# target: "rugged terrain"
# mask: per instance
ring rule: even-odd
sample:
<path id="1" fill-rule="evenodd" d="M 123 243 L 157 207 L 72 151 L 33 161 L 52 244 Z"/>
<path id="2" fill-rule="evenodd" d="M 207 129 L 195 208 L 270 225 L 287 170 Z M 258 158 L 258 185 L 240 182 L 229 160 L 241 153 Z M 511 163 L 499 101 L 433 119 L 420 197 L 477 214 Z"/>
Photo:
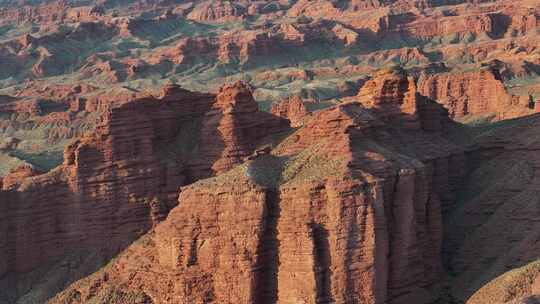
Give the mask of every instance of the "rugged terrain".
<path id="1" fill-rule="evenodd" d="M 535 0 L 493 1 L 394 0 L 166 1 L 0 1 L 0 303 L 440 303 L 540 303 L 537 151 L 540 115 L 540 2 Z"/>
<path id="2" fill-rule="evenodd" d="M 155 89 L 170 83 L 180 84 L 185 89 L 215 93 L 221 85 L 241 80 L 249 84 L 260 107 L 265 110 L 281 100 L 297 96 L 304 100 L 310 110 L 323 108 L 355 95 L 376 70 L 389 66 L 399 65 L 407 69 L 417 80 L 420 93 L 438 101 L 449 109 L 451 117 L 461 121 L 497 121 L 533 113 L 539 94 L 538 5 L 537 1 L 438 1 L 245 1 L 135 1 L 127 3 L 74 1 L 7 2 L 0 7 L 0 93 L 1 124 L 2 146 L 10 146 L 13 151 L 0 153 L 0 174 L 27 162 L 45 171 L 60 164 L 63 148 L 68 141 L 93 128 L 99 106 L 117 99 L 127 100 L 136 91 L 157 93 Z M 290 118 L 296 128 L 298 122 Z"/>

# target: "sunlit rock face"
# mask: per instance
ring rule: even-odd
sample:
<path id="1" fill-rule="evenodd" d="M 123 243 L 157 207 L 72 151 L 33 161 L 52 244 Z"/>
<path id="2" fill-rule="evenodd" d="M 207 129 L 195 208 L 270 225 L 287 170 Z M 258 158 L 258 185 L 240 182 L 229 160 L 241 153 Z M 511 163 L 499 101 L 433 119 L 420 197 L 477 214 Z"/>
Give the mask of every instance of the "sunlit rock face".
<path id="1" fill-rule="evenodd" d="M 536 155 L 537 113 L 540 109 L 540 58 L 538 38 L 540 7 L 537 0 L 440 0 L 158 1 L 6 1 L 0 7 L 0 303 L 526 303 L 534 303 L 538 299 Z"/>

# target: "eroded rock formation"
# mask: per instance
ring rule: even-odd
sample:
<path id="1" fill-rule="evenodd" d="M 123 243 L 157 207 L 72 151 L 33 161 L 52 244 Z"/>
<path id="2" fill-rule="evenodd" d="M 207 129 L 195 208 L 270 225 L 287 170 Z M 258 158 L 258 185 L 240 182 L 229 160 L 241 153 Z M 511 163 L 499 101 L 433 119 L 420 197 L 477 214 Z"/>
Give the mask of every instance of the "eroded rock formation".
<path id="1" fill-rule="evenodd" d="M 66 148 L 62 165 L 46 174 L 23 179 L 27 172 L 19 170 L 5 177 L 3 183 L 4 191 L 0 191 L 2 219 L 0 249 L 2 263 L 0 273 L 6 279 L 5 284 L 19 286 L 16 292 L 6 292 L 5 299 L 23 297 L 30 293 L 43 301 L 71 278 L 65 278 L 54 288 L 40 290 L 39 284 L 30 291 L 17 279 L 32 271 L 62 259 L 70 252 L 90 250 L 107 260 L 161 220 L 176 203 L 178 187 L 198 177 L 194 172 L 201 169 L 227 170 L 237 163 L 242 156 L 251 154 L 256 148 L 255 144 L 265 136 L 288 128 L 287 121 L 259 113 L 249 91 L 244 85 L 239 83 L 233 86 L 224 87 L 218 96 L 190 92 L 174 86 L 165 87 L 160 97 L 145 96 L 108 106 L 94 132 L 75 141 Z M 212 152 L 197 162 L 198 170 L 193 169 L 190 161 L 198 150 Z M 219 140 L 224 145 L 214 145 Z"/>
<path id="2" fill-rule="evenodd" d="M 239 82 L 222 87 L 211 109 L 202 117 L 198 152 L 192 163 L 195 179 L 207 177 L 227 171 L 243 161 L 245 157 L 251 155 L 267 136 L 287 131 L 289 124 L 287 120 L 276 117 L 258 110 L 258 106 L 253 98 L 249 89 L 244 83 Z"/>
<path id="3" fill-rule="evenodd" d="M 89 1 L 4 0 L 0 9 L 0 212 L 0 302 L 41 303 L 61 292 L 51 303 L 267 303 L 423 303 L 465 301 L 472 303 L 529 302 L 537 300 L 538 286 L 536 192 L 536 116 L 486 126 L 482 123 L 528 116 L 540 110 L 538 33 L 540 10 L 537 0 L 433 0 L 165 1 L 159 0 Z M 180 83 L 183 87 L 217 94 L 193 93 L 171 84 L 156 92 L 165 83 Z M 273 115 L 257 110 L 273 103 Z M 481 122 L 477 128 L 452 122 Z M 441 263 L 452 277 L 445 282 Z M 131 242 L 150 230 L 147 235 L 131 246 Z M 221 87 L 242 78 L 245 82 Z M 103 270 L 83 279 L 109 262 Z M 126 249 L 118 259 L 110 259 Z"/>
<path id="4" fill-rule="evenodd" d="M 234 2 L 222 1 L 206 1 L 201 3 L 194 7 L 187 17 L 194 20 L 205 22 L 217 22 L 215 21 L 223 22 L 228 21 L 241 20 L 246 13 L 246 8 L 241 5 Z"/>
<path id="5" fill-rule="evenodd" d="M 441 203 L 456 186 L 463 160 L 463 151 L 443 138 L 442 128 L 423 130 L 424 122 L 438 121 L 441 126 L 450 122 L 440 111 L 436 116 L 418 115 L 418 125 L 411 129 L 408 123 L 396 124 L 394 120 L 384 120 L 376 109 L 367 109 L 357 101 L 317 112 L 302 127 L 282 141 L 270 154 L 263 154 L 229 171 L 182 188 L 177 207 L 141 241 L 127 249 L 116 262 L 96 274 L 73 285 L 49 302 L 71 301 L 75 303 L 103 299 L 112 294 L 137 295 L 154 303 L 210 302 L 229 303 L 303 302 L 310 303 L 333 301 L 340 303 L 427 303 L 435 299 L 431 289 L 436 287 L 442 272 L 440 249 L 442 237 L 441 218 Z M 397 86 L 397 96 L 410 95 L 409 88 Z M 421 110 L 419 104 L 409 106 Z"/>
<path id="6" fill-rule="evenodd" d="M 292 127 L 298 127 L 303 125 L 303 120 L 309 113 L 301 97 L 299 96 L 292 96 L 294 97 L 287 98 L 279 102 L 280 103 L 273 104 L 270 112 L 275 115 L 289 119 Z"/>
<path id="7" fill-rule="evenodd" d="M 461 118 L 465 116 L 487 116 L 491 115 L 496 120 L 501 120 L 534 113 L 534 109 L 529 102 L 528 96 L 513 96 L 508 93 L 501 80 L 498 71 L 487 68 L 483 70 L 460 73 L 447 73 L 425 76 L 419 83 L 419 92 L 424 95 L 436 100 L 442 104 L 449 110 L 451 117 L 456 118 Z"/>

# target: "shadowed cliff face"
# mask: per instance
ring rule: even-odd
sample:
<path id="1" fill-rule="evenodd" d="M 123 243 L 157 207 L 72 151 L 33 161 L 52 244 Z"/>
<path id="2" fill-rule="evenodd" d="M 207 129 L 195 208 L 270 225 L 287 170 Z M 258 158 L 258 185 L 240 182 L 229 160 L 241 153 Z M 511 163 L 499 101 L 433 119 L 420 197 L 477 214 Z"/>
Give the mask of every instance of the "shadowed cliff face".
<path id="1" fill-rule="evenodd" d="M 242 151 L 240 156 L 251 154 L 258 142 L 268 135 L 288 130 L 288 121 L 261 114 L 253 106 L 243 113 L 240 104 L 236 112 L 226 113 L 219 108 L 212 110 L 213 105 L 234 104 L 237 92 L 242 92 L 245 105 L 256 105 L 246 87 L 241 82 L 232 86 L 226 87 L 216 96 L 191 92 L 175 87 L 166 87 L 159 97 L 141 97 L 105 110 L 95 132 L 75 141 L 65 149 L 64 164 L 43 175 L 22 169 L 4 178 L 4 191 L 0 191 L 2 214 L 1 269 L 2 285 L 16 287 L 1 294 L 4 301 L 20 297 L 24 301 L 34 298 L 42 301 L 60 290 L 65 283 L 90 273 L 164 218 L 177 203 L 178 187 L 197 177 L 193 172 L 213 170 L 211 175 L 231 168 L 242 159 L 227 151 Z M 87 267 L 74 262 L 75 268 L 49 282 L 37 281 L 38 287 L 26 284 L 24 280 L 35 281 L 35 276 L 51 267 L 53 274 L 56 270 L 50 266 L 73 253 L 98 260 Z M 199 133 L 202 129 L 217 135 L 210 140 L 223 141 L 225 145 L 211 145 Z M 213 117 L 230 117 L 217 125 L 207 123 L 209 111 L 214 111 Z M 198 167 L 191 166 L 193 157 L 201 154 L 207 156 L 197 161 Z M 243 130 L 246 125 L 260 127 L 258 132 Z M 225 137 L 222 130 L 232 130 L 236 133 Z M 250 142 L 250 146 L 241 146 L 245 142 Z M 262 115 L 266 120 L 257 119 Z"/>
<path id="2" fill-rule="evenodd" d="M 485 70 L 460 74 L 438 74 L 430 76 L 426 76 L 420 84 L 419 82 L 420 93 L 433 99 L 437 100 L 447 108 L 454 119 L 462 119 L 468 116 L 483 116 L 496 121 L 528 115 L 535 113 L 534 106 L 530 104 L 530 100 L 529 96 L 518 97 L 510 95 L 505 88 L 498 71 L 486 69 Z"/>
<path id="3" fill-rule="evenodd" d="M 429 303 L 437 298 L 437 289 L 443 272 L 440 253 L 442 239 L 441 202 L 453 200 L 447 195 L 454 190 L 463 162 L 463 150 L 445 139 L 442 130 L 451 123 L 442 108 L 432 101 L 416 97 L 415 88 L 406 84 L 410 81 L 404 73 L 390 73 L 379 75 L 375 83 L 385 82 L 386 92 L 372 90 L 373 98 L 385 101 L 385 107 L 395 103 L 397 111 L 390 113 L 367 108 L 357 101 L 314 113 L 306 119 L 303 126 L 285 138 L 270 152 L 259 153 L 240 165 L 209 179 L 200 180 L 180 190 L 179 205 L 173 209 L 166 219 L 135 244 L 129 247 L 111 264 L 87 278 L 77 282 L 52 299 L 50 303 L 100 301 L 115 294 L 138 295 L 153 303 L 287 303 L 291 301 L 307 303 Z M 428 104 L 440 109 L 426 111 Z"/>
<path id="4" fill-rule="evenodd" d="M 534 165 L 527 166 L 523 159 L 534 164 L 534 127 L 536 116 L 475 128 L 461 126 L 450 120 L 446 108 L 418 92 L 415 79 L 401 69 L 386 69 L 364 84 L 358 95 L 337 106 L 303 115 L 299 129 L 290 130 L 287 120 L 259 111 L 246 84 L 240 83 L 224 86 L 216 96 L 190 92 L 175 86 L 164 87 L 158 97 L 142 96 L 99 106 L 103 113 L 94 132 L 73 142 L 65 149 L 63 165 L 45 174 L 24 166 L 3 178 L 1 232 L 3 286 L 3 301 L 36 301 L 56 303 L 126 302 L 134 303 L 286 303 L 293 301 L 307 303 L 426 303 L 467 300 L 471 303 L 489 303 L 503 294 L 508 301 L 531 298 L 535 295 L 536 260 L 533 234 L 525 236 L 520 232 L 534 222 L 534 189 L 524 185 L 534 179 Z M 489 243 L 493 230 L 510 242 Z M 525 198 L 522 211 L 513 210 L 516 196 Z M 510 267 L 525 266 L 519 269 L 494 280 Z M 500 185 L 510 174 L 512 182 Z"/>
<path id="5" fill-rule="evenodd" d="M 457 205 L 447 215 L 445 225 L 446 230 L 445 261 L 450 274 L 452 293 L 456 302 L 477 303 L 535 303 L 535 295 L 538 295 L 538 232 L 536 219 L 538 215 L 537 172 L 538 114 L 473 129 L 475 136 L 467 154 L 468 169 L 463 188 L 459 193 Z"/>

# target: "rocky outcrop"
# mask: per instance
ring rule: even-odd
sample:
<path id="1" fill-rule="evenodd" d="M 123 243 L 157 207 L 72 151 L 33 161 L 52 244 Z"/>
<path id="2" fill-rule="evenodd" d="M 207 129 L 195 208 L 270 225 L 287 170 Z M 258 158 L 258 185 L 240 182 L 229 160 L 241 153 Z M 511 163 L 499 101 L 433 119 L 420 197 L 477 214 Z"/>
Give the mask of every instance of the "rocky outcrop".
<path id="1" fill-rule="evenodd" d="M 75 285 L 53 301 L 92 303 L 125 302 L 242 302 L 431 303 L 441 277 L 441 230 L 446 232 L 442 261 L 457 280 L 454 290 L 466 290 L 458 299 L 464 301 L 489 279 L 506 272 L 507 268 L 528 265 L 537 250 L 534 201 L 535 136 L 524 127 L 518 132 L 476 142 L 468 151 L 467 163 L 461 150 L 445 138 L 465 137 L 474 142 L 483 130 L 465 126 L 456 127 L 449 118 L 465 122 L 477 119 L 497 121 L 532 114 L 538 110 L 540 63 L 537 36 L 540 12 L 536 0 L 423 0 L 173 1 L 151 0 L 80 2 L 76 1 L 3 0 L 0 10 L 0 150 L 2 178 L 0 196 L 0 302 L 43 302 L 66 285 L 95 271 L 147 231 L 152 232 L 101 272 Z M 192 93 L 171 84 L 160 93 L 154 90 L 168 79 L 187 87 L 215 91 L 225 82 L 242 78 L 257 90 L 261 108 L 296 93 L 306 100 L 288 99 L 271 109 L 278 117 L 259 112 L 246 84 L 227 85 L 215 95 Z M 520 290 L 503 288 L 511 301 L 535 299 L 529 282 Z M 480 302 L 501 291 L 496 281 L 471 299 Z M 486 130 L 492 136 L 517 121 L 513 120 Z M 409 72 L 399 69 L 373 72 L 397 63 Z M 443 230 L 440 215 L 450 218 Z M 456 191 L 464 181 L 472 187 Z M 63 158 L 59 149 L 70 142 Z M 494 230 L 505 242 L 491 238 Z M 179 204 L 162 225 L 170 209 Z M 297 130 L 288 129 L 286 118 Z"/>
<path id="2" fill-rule="evenodd" d="M 43 4 L 37 6 L 25 5 L 21 7 L 6 7 L 0 8 L 0 19 L 6 23 L 10 22 L 19 23 L 31 22 L 42 23 L 48 23 L 59 22 L 64 18 L 66 10 L 66 3 L 63 1 L 52 1 L 51 3 Z"/>
<path id="3" fill-rule="evenodd" d="M 416 82 L 414 78 L 407 75 L 405 71 L 399 68 L 392 68 L 379 71 L 372 80 L 368 80 L 360 90 L 357 96 L 357 100 L 365 106 L 376 111 L 383 120 L 392 122 L 401 125 L 405 128 L 410 129 L 442 130 L 447 122 L 447 112 L 440 107 L 437 107 L 433 101 L 421 95 L 417 91 Z"/>
<path id="4" fill-rule="evenodd" d="M 143 96 L 121 103 L 110 104 L 93 133 L 76 140 L 65 149 L 63 165 L 43 175 L 26 178 L 9 175 L 4 178 L 4 191 L 0 191 L 2 219 L 0 247 L 3 263 L 0 272 L 6 279 L 5 283 L 21 287 L 17 290 L 1 297 L 18 298 L 28 292 L 42 300 L 58 291 L 62 284 L 76 278 L 65 277 L 53 288 L 27 290 L 19 279 L 30 272 L 64 258 L 66 253 L 88 250 L 107 260 L 164 218 L 177 201 L 177 188 L 200 176 L 195 172 L 204 169 L 205 174 L 226 170 L 254 151 L 258 140 L 274 131 L 288 129 L 287 121 L 259 113 L 248 89 L 240 84 L 223 88 L 218 96 L 190 92 L 174 86 L 165 87 L 159 97 Z M 189 159 L 198 158 L 196 169 Z M 221 147 L 214 144 L 218 141 L 223 142 Z"/>
<path id="5" fill-rule="evenodd" d="M 408 78 L 403 70 L 397 69 L 395 70 L 385 70 L 378 72 L 374 79 L 366 82 L 359 92 L 358 97 L 360 103 L 369 108 L 373 108 L 380 112 L 384 120 L 393 120 L 397 121 L 410 120 L 411 124 L 411 128 L 419 128 L 419 124 L 416 99 L 416 89 L 414 86 L 414 79 Z"/>
<path id="6" fill-rule="evenodd" d="M 484 69 L 483 70 L 459 73 L 445 73 L 426 76 L 421 79 L 418 84 L 419 92 L 424 95 L 436 100 L 448 109 L 452 118 L 461 118 L 468 115 L 487 116 L 492 115 L 495 120 L 505 119 L 534 113 L 534 111 L 527 100 L 520 100 L 519 97 L 510 95 L 506 90 L 496 70 Z"/>
<path id="7" fill-rule="evenodd" d="M 477 35 L 485 33 L 489 34 L 495 31 L 492 19 L 487 15 L 480 14 L 478 15 L 465 15 L 451 16 L 444 18 L 440 18 L 440 16 L 436 16 L 429 18 L 423 18 L 411 23 L 399 24 L 399 23 L 395 25 L 396 31 L 404 33 L 409 36 L 421 39 L 426 39 L 439 36 L 445 36 L 457 34 L 466 34 L 470 33 Z M 393 27 L 392 22 L 389 27 Z"/>
<path id="8" fill-rule="evenodd" d="M 253 98 L 246 84 L 241 82 L 222 87 L 211 109 L 202 118 L 199 150 L 196 158 L 194 158 L 191 164 L 195 178 L 207 177 L 227 171 L 242 162 L 244 158 L 252 154 L 256 147 L 262 144 L 265 138 L 270 135 L 274 135 L 288 130 L 289 124 L 287 120 L 276 117 L 258 110 L 258 105 Z"/>
<path id="9" fill-rule="evenodd" d="M 247 12 L 246 8 L 239 4 L 234 2 L 224 1 L 205 1 L 195 6 L 191 12 L 187 16 L 187 18 L 198 21 L 207 22 L 223 22 L 239 20 L 243 19 Z"/>
<path id="10" fill-rule="evenodd" d="M 0 97 L 1 102 L 0 107 L 0 111 L 7 113 L 27 113 L 33 115 L 39 115 L 40 113 L 39 103 L 38 100 L 29 98 L 20 98 L 4 95 Z"/>
<path id="11" fill-rule="evenodd" d="M 101 19 L 105 14 L 105 8 L 100 5 L 73 7 L 73 4 L 61 0 L 57 1 L 46 1 L 34 3 L 24 3 L 24 1 L 19 1 L 19 5 L 9 5 L 7 2 L 4 7 L 0 8 L 0 23 L 6 24 L 11 22 L 13 24 L 22 24 L 30 22 L 37 24 L 46 25 L 60 24 L 66 22 L 78 22 L 93 21 Z"/>
<path id="12" fill-rule="evenodd" d="M 154 303 L 200 302 L 238 303 L 295 302 L 312 303 L 333 301 L 339 303 L 430 303 L 442 271 L 440 256 L 441 236 L 441 203 L 456 186 L 452 181 L 462 160 L 462 151 L 445 139 L 440 129 L 426 131 L 421 128 L 386 120 L 376 108 L 366 109 L 356 101 L 318 112 L 298 130 L 286 138 L 269 154 L 262 154 L 229 171 L 182 188 L 179 197 L 180 204 L 145 238 L 125 251 L 116 262 L 95 275 L 76 283 L 53 299 L 49 303 L 98 301 L 115 293 L 126 295 L 136 293 Z M 231 104 L 222 91 L 215 106 Z M 396 96 L 408 95 L 407 86 L 397 86 Z M 439 125 L 448 122 L 444 116 L 439 116 Z M 235 86 L 231 92 L 241 94 L 242 89 Z M 232 105 L 243 105 L 238 98 Z M 401 101 L 386 99 L 388 103 Z"/>
<path id="13" fill-rule="evenodd" d="M 186 64 L 188 65 L 197 60 L 216 61 L 223 63 L 255 63 L 254 58 L 271 55 L 272 51 L 277 49 L 279 41 L 273 39 L 266 33 L 258 31 L 245 31 L 243 32 L 233 32 L 218 38 L 219 39 L 209 37 L 187 38 L 180 40 L 176 46 L 172 48 L 164 49 L 158 54 L 153 54 L 148 62 L 155 62 L 167 58 L 171 61 L 177 64 Z"/>
<path id="14" fill-rule="evenodd" d="M 26 178 L 34 176 L 41 174 L 40 170 L 37 170 L 31 166 L 26 164 L 11 170 L 7 175 L 3 177 L 0 181 L 1 190 L 6 191 L 18 187 Z"/>
<path id="15" fill-rule="evenodd" d="M 504 32 L 503 32 L 506 37 L 513 37 L 525 35 L 536 29 L 540 24 L 540 15 L 537 8 L 515 5 L 504 10 L 502 14 L 499 15 L 499 23 L 503 25 Z"/>
<path id="16" fill-rule="evenodd" d="M 106 9 L 102 6 L 86 6 L 68 9 L 66 13 L 66 19 L 72 22 L 85 22 L 97 20 L 106 14 Z"/>
<path id="17" fill-rule="evenodd" d="M 129 5 L 122 2 L 104 3 L 94 6 L 81 6 L 77 3 L 54 2 L 20 8 L 21 22 L 15 30 L 7 25 L 0 47 L 0 81 L 10 88 L 12 83 L 23 84 L 22 80 L 40 78 L 53 83 L 53 76 L 63 75 L 76 82 L 82 80 L 108 87 L 113 83 L 150 78 L 162 81 L 170 77 L 185 79 L 184 84 L 199 89 L 209 73 L 216 80 L 209 83 L 209 91 L 216 91 L 232 75 L 239 76 L 246 71 L 255 77 L 269 69 L 307 65 L 301 69 L 338 68 L 346 78 L 370 73 L 391 63 L 416 68 L 439 62 L 447 64 L 449 68 L 476 68 L 486 61 L 495 59 L 508 62 L 514 79 L 522 77 L 520 65 L 526 61 L 538 65 L 534 33 L 539 23 L 539 13 L 534 1 L 522 0 L 515 2 L 503 0 L 482 2 L 474 1 L 299 1 L 292 2 L 214 1 L 197 1 L 178 3 L 167 1 L 134 1 Z M 273 103 L 287 96 L 286 91 L 297 95 L 300 85 L 292 80 L 279 82 L 281 94 L 271 94 Z M 315 77 L 307 82 L 314 85 L 335 86 L 334 79 Z M 18 19 L 15 5 L 7 5 L 5 21 Z M 522 93 L 534 95 L 527 82 Z M 273 84 L 258 84 L 258 88 L 272 89 Z M 34 28 L 23 26 L 28 20 L 35 23 Z M 24 13 L 27 7 L 38 13 Z M 208 67 L 215 65 L 216 70 L 211 72 Z M 536 77 L 537 73 L 533 71 L 528 77 Z M 325 95 L 324 99 L 337 97 Z M 108 44 L 111 40 L 119 43 Z"/>
<path id="18" fill-rule="evenodd" d="M 275 115 L 289 119 L 292 127 L 298 127 L 303 125 L 303 120 L 309 113 L 301 97 L 299 96 L 295 96 L 284 99 L 278 103 L 273 104 L 270 112 Z"/>
<path id="19" fill-rule="evenodd" d="M 2 273 L 23 273 L 60 257 L 64 249 L 85 246 L 100 248 L 111 254 L 128 244 L 141 230 L 145 230 L 152 226 L 152 209 L 156 208 L 157 216 L 163 216 L 171 205 L 171 193 L 173 203 L 176 189 L 183 181 L 173 166 L 169 169 L 163 165 L 154 147 L 159 141 L 163 144 L 172 140 L 180 123 L 178 110 L 184 105 L 189 108 L 183 112 L 187 119 L 203 106 L 210 107 L 212 95 L 185 94 L 176 97 L 175 102 L 170 102 L 171 95 L 158 102 L 154 99 L 138 100 L 107 111 L 95 133 L 74 142 L 65 151 L 64 164 L 52 172 L 22 181 L 22 185 L 6 193 L 11 199 L 1 201 L 9 228 L 15 232 L 10 234 L 9 247 L 4 250 L 8 253 L 9 268 Z M 17 221 L 17 214 L 25 214 L 22 222 Z M 33 226 L 26 226 L 25 221 L 35 221 Z M 153 199 L 157 202 L 157 206 L 150 206 Z M 42 242 L 49 245 L 34 247 Z M 43 213 L 55 215 L 43 217 Z M 25 235 L 34 235 L 32 240 Z"/>

